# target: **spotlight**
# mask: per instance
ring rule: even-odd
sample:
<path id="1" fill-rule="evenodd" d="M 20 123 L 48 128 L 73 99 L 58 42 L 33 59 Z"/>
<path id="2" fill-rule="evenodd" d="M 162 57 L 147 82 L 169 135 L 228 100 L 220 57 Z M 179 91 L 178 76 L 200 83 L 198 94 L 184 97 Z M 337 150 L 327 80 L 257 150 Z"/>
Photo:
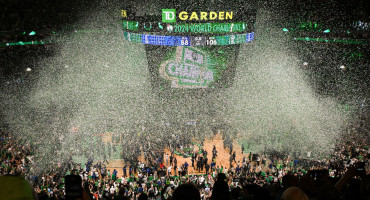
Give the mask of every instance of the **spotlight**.
<path id="1" fill-rule="evenodd" d="M 304 62 L 303 65 L 306 66 L 308 65 L 308 62 Z"/>
<path id="2" fill-rule="evenodd" d="M 345 67 L 346 66 L 342 65 L 341 64 L 340 69 L 345 69 Z"/>
<path id="3" fill-rule="evenodd" d="M 29 72 L 32 70 L 29 66 L 27 69 L 26 67 L 26 71 Z"/>

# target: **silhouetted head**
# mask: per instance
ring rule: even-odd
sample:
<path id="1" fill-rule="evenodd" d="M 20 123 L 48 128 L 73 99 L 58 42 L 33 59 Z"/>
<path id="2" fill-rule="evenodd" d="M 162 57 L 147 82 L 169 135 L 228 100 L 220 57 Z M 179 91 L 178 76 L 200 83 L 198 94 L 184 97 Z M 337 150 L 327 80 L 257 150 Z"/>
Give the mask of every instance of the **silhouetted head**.
<path id="1" fill-rule="evenodd" d="M 231 199 L 231 195 L 229 191 L 229 187 L 226 181 L 225 182 L 226 177 L 224 173 L 219 173 L 217 177 L 217 180 L 214 185 L 211 198 L 213 200 L 227 200 Z"/>
<path id="2" fill-rule="evenodd" d="M 299 188 L 297 187 L 291 187 L 287 189 L 282 193 L 281 200 L 309 200 L 308 196 Z"/>
<path id="3" fill-rule="evenodd" d="M 28 181 L 27 181 L 23 178 L 19 176 L 18 176 L 5 175 L 0 177 L 0 189 L 1 199 L 4 200 L 35 200 L 35 193 L 34 193 L 32 188 Z"/>
<path id="4" fill-rule="evenodd" d="M 223 173 L 219 173 L 217 176 L 217 181 L 225 181 L 226 177 L 227 176 Z"/>
<path id="5" fill-rule="evenodd" d="M 196 188 L 194 184 L 189 183 L 185 183 L 178 186 L 174 191 L 172 198 L 172 200 L 200 200 L 200 193 L 198 189 Z"/>
<path id="6" fill-rule="evenodd" d="M 143 193 L 142 192 L 138 198 L 138 200 L 148 200 L 148 198 L 147 194 Z"/>
<path id="7" fill-rule="evenodd" d="M 319 189 L 317 197 L 318 200 L 335 200 L 340 199 L 340 194 L 337 188 L 333 185 L 326 184 L 328 185 L 325 185 Z"/>

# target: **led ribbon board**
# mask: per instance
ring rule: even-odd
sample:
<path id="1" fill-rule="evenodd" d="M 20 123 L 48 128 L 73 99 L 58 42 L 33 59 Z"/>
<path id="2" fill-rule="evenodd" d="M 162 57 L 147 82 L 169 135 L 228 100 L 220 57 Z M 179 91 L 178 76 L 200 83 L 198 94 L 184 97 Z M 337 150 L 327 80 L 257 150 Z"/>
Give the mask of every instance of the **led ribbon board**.
<path id="1" fill-rule="evenodd" d="M 250 42 L 254 40 L 254 32 L 250 33 L 230 35 L 206 36 L 173 36 L 153 35 L 133 33 L 128 32 L 124 32 L 124 38 L 129 41 L 138 43 L 155 45 L 170 46 L 203 46 L 224 45 L 228 45 L 241 44 Z"/>
<path id="2" fill-rule="evenodd" d="M 249 24 L 245 22 L 225 23 L 187 23 L 189 24 L 183 23 L 179 24 L 156 22 L 146 22 L 130 21 L 122 20 L 122 27 L 124 31 L 135 32 L 139 33 L 140 32 L 154 32 L 160 34 L 168 35 L 175 34 L 182 34 L 186 33 L 191 34 L 222 34 L 239 33 L 252 32 L 252 25 L 247 25 Z"/>

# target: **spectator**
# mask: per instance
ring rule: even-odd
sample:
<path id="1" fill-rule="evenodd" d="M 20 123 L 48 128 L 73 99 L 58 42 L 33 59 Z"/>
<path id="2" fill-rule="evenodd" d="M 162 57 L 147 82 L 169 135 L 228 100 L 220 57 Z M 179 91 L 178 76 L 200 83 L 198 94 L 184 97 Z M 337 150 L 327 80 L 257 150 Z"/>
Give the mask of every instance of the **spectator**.
<path id="1" fill-rule="evenodd" d="M 178 186 L 175 190 L 172 197 L 172 200 L 200 200 L 200 193 L 198 189 L 193 184 L 189 183 L 185 183 Z"/>
<path id="2" fill-rule="evenodd" d="M 282 195 L 281 200 L 309 200 L 308 196 L 299 188 L 297 187 L 291 187 L 284 191 L 284 193 Z"/>
<path id="3" fill-rule="evenodd" d="M 0 195 L 2 200 L 35 200 L 37 199 L 35 194 L 30 184 L 24 179 L 18 176 L 6 175 L 0 177 Z"/>
<path id="4" fill-rule="evenodd" d="M 215 182 L 211 198 L 213 200 L 231 200 L 231 196 L 229 192 L 229 188 L 227 182 L 225 181 L 226 177 L 225 174 L 221 173 L 220 172 L 217 176 L 217 181 Z"/>

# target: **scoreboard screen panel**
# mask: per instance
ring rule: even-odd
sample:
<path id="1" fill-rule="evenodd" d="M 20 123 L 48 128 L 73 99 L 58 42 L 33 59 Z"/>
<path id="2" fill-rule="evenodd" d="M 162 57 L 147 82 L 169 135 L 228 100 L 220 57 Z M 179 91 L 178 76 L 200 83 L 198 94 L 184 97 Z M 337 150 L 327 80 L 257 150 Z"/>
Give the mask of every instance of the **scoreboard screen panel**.
<path id="1" fill-rule="evenodd" d="M 143 34 L 127 32 L 124 32 L 124 38 L 129 41 L 134 42 L 145 44 L 155 45 L 170 46 L 203 46 L 226 45 L 230 45 L 241 44 L 250 42 L 254 40 L 254 32 L 241 34 L 225 35 L 208 36 L 204 35 L 194 36 L 173 36 L 159 35 Z"/>

